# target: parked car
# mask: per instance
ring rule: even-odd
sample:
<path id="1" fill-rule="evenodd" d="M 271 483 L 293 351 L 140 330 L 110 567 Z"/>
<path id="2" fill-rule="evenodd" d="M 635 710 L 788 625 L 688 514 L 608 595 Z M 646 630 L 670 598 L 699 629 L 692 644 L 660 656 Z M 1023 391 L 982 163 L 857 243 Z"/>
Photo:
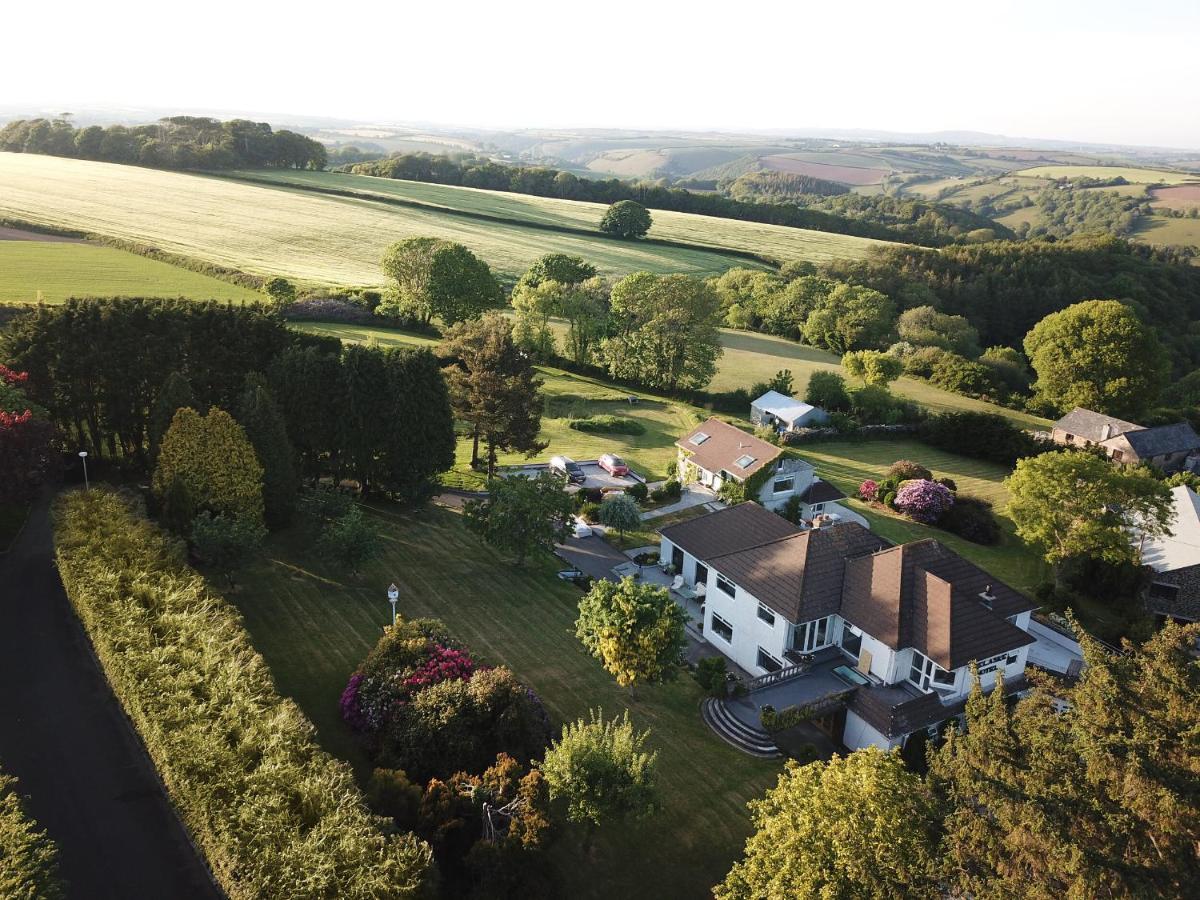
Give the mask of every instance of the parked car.
<path id="1" fill-rule="evenodd" d="M 585 482 L 586 477 L 581 466 L 570 458 L 563 456 L 554 456 L 549 463 L 549 470 L 558 474 L 567 479 L 568 483 L 581 484 Z"/>
<path id="2" fill-rule="evenodd" d="M 599 457 L 598 463 L 600 467 L 613 476 L 629 476 L 629 468 L 622 458 L 612 453 L 605 453 Z"/>

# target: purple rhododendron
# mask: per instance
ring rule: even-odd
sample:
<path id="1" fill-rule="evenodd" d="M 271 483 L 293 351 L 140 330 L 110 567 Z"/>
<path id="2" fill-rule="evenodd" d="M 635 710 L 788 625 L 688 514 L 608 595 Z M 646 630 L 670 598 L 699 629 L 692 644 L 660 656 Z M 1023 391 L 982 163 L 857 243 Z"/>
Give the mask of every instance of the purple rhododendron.
<path id="1" fill-rule="evenodd" d="M 359 698 L 359 689 L 364 677 L 362 673 L 357 672 L 350 677 L 349 681 L 340 698 L 340 708 L 343 719 L 354 729 L 360 731 L 364 730 L 367 724 L 361 710 Z"/>
<path id="2" fill-rule="evenodd" d="M 859 488 L 858 493 L 860 498 L 866 501 L 871 501 L 875 499 L 878 487 L 878 483 L 870 478 L 862 482 Z"/>
<path id="3" fill-rule="evenodd" d="M 916 521 L 928 524 L 935 524 L 954 504 L 954 494 L 945 486 L 929 480 L 912 480 L 903 484 L 895 496 L 894 507 Z"/>

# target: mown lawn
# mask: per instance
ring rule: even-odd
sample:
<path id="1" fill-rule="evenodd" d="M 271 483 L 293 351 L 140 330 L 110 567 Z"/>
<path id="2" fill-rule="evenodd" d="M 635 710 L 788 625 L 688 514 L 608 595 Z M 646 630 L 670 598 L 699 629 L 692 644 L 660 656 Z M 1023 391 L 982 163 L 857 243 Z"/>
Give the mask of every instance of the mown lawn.
<path id="1" fill-rule="evenodd" d="M 750 828 L 745 803 L 772 784 L 781 766 L 747 757 L 724 744 L 703 725 L 698 710 L 703 692 L 686 675 L 668 685 L 642 689 L 634 701 L 579 647 L 573 628 L 580 591 L 553 576 L 560 565 L 546 557 L 517 570 L 471 536 L 456 513 L 434 507 L 404 512 L 391 507 L 372 510 L 386 547 L 383 557 L 365 568 L 362 578 L 354 581 L 314 565 L 309 553 L 286 536 L 273 539 L 265 559 L 246 571 L 231 598 L 242 611 L 256 647 L 263 653 L 282 692 L 295 698 L 316 725 L 324 747 L 353 763 L 360 776 L 368 771 L 368 762 L 339 716 L 338 699 L 345 682 L 380 633 L 390 614 L 384 589 L 393 580 L 401 587 L 400 611 L 407 616 L 438 616 L 486 663 L 507 665 L 542 696 L 556 724 L 602 707 L 608 715 L 628 709 L 637 727 L 651 729 L 651 744 L 660 752 L 658 770 L 662 812 L 645 824 L 604 829 L 590 860 L 580 858 L 579 832 L 571 828 L 553 851 L 564 882 L 563 897 L 706 897 L 735 859 Z"/>
<path id="2" fill-rule="evenodd" d="M 243 302 L 263 301 L 263 295 L 247 288 L 183 268 L 110 247 L 85 243 L 47 242 L 32 240 L 0 241 L 0 302 L 41 302 L 58 304 L 70 297 L 97 296 L 151 296 Z"/>
<path id="3" fill-rule="evenodd" d="M 910 439 L 822 442 L 798 447 L 800 455 L 815 465 L 819 474 L 849 494 L 848 506 L 868 519 L 873 530 L 896 543 L 935 538 L 1016 589 L 1027 592 L 1050 577 L 1049 568 L 1038 553 L 1015 535 L 1013 523 L 1004 510 L 1009 496 L 1001 481 L 1010 473 L 1001 465 L 954 455 Z M 951 477 L 961 493 L 990 501 L 1003 530 L 1001 542 L 993 546 L 979 545 L 939 529 L 913 522 L 880 506 L 871 506 L 853 498 L 860 483 L 869 478 L 878 480 L 891 463 L 900 459 L 908 459 L 930 467 L 935 477 Z"/>

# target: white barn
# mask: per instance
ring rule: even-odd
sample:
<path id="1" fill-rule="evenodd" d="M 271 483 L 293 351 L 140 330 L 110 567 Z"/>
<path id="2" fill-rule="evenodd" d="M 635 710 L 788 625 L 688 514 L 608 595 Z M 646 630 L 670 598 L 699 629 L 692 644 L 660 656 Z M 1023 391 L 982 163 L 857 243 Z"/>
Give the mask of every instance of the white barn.
<path id="1" fill-rule="evenodd" d="M 828 415 L 821 409 L 775 391 L 771 390 L 751 402 L 751 421 L 756 425 L 765 425 L 782 432 L 789 432 L 808 427 L 814 427 L 822 424 L 828 420 Z"/>

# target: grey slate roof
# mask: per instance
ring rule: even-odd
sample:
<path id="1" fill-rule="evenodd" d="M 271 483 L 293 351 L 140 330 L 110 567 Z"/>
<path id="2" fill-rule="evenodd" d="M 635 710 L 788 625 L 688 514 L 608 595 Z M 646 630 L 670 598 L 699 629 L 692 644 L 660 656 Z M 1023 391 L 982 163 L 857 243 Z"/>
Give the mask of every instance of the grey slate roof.
<path id="1" fill-rule="evenodd" d="M 902 683 L 893 685 L 860 686 L 854 693 L 849 708 L 880 733 L 890 738 L 900 737 L 958 715 L 964 711 L 967 697 L 944 705 L 936 694 L 923 694 L 912 686 Z M 1031 686 L 1025 676 L 1005 680 L 1003 686 L 1004 694 L 1009 695 L 1026 690 Z"/>
<path id="2" fill-rule="evenodd" d="M 1077 407 L 1055 423 L 1052 427 L 1097 443 L 1120 434 L 1141 430 L 1142 426 L 1100 413 Z M 1109 431 L 1105 432 L 1105 426 L 1109 427 Z"/>
<path id="3" fill-rule="evenodd" d="M 799 529 L 782 517 L 751 501 L 665 527 L 660 532 L 661 536 L 701 560 L 765 544 L 800 533 Z"/>
<path id="4" fill-rule="evenodd" d="M 801 496 L 801 500 L 806 504 L 837 501 L 846 497 L 843 491 L 826 481 L 821 480 L 815 480 Z"/>
<path id="5" fill-rule="evenodd" d="M 842 589 L 847 559 L 875 552 L 891 544 L 857 523 L 850 522 L 843 525 L 808 530 L 765 544 L 705 558 L 705 562 L 763 603 L 793 622 L 803 622 L 838 613 L 842 600 Z"/>
<path id="6" fill-rule="evenodd" d="M 1200 448 L 1200 438 L 1189 423 L 1181 422 L 1171 425 L 1159 426 L 1128 432 L 1123 435 L 1140 459 L 1147 459 L 1158 456 L 1192 450 Z"/>

